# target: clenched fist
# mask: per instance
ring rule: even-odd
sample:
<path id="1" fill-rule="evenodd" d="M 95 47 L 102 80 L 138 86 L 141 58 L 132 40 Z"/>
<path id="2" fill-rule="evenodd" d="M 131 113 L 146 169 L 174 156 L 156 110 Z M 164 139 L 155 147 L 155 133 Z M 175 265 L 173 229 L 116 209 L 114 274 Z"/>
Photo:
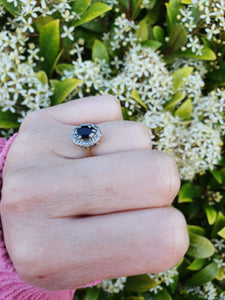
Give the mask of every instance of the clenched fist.
<path id="1" fill-rule="evenodd" d="M 5 243 L 11 259 L 21 278 L 32 285 L 51 290 L 72 289 L 101 278 L 114 278 L 144 273 L 161 272 L 173 267 L 183 256 L 188 246 L 188 236 L 183 215 L 177 210 L 170 206 L 179 189 L 180 183 L 177 168 L 173 158 L 165 154 L 151 149 L 151 142 L 148 129 L 140 123 L 123 121 L 119 101 L 111 96 L 98 96 L 73 101 L 31 113 L 22 124 L 17 137 L 10 149 L 3 172 L 3 180 L 2 199 L 0 204 Z M 100 143 L 91 150 L 92 156 L 87 157 L 87 150 L 74 144 L 70 136 L 74 126 L 86 123 L 97 124 L 103 134 Z"/>

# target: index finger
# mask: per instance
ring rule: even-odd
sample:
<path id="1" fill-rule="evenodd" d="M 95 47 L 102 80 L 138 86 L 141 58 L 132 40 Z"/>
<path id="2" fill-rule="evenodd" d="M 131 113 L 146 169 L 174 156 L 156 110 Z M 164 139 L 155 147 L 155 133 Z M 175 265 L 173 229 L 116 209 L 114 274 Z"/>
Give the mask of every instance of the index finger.
<path id="1" fill-rule="evenodd" d="M 57 121 L 67 125 L 78 125 L 84 123 L 98 123 L 110 121 L 121 120 L 123 119 L 119 100 L 115 97 L 111 95 L 105 95 L 101 96 L 96 96 L 78 99 L 42 110 L 47 112 L 51 117 Z"/>

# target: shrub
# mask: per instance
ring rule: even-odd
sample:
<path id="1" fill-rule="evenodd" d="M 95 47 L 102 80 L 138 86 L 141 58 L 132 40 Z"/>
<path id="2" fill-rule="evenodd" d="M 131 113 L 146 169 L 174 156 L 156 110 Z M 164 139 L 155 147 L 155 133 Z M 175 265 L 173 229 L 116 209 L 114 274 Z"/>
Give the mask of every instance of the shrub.
<path id="1" fill-rule="evenodd" d="M 182 185 L 178 196 L 173 205 L 183 212 L 187 220 L 190 239 L 190 246 L 183 260 L 172 269 L 160 274 L 149 274 L 106 280 L 96 287 L 78 290 L 74 299 L 125 299 L 129 300 L 154 299 L 225 299 L 225 172 L 225 159 L 223 147 L 225 131 L 225 63 L 225 0 L 219 0 L 89 0 L 39 0 L 0 0 L 1 27 L 0 36 L 0 119 L 1 135 L 6 137 L 16 131 L 24 117 L 31 111 L 85 96 L 110 93 L 116 95 L 121 102 L 124 119 L 145 123 L 151 132 L 154 148 L 171 154 L 177 162 L 182 181 Z"/>

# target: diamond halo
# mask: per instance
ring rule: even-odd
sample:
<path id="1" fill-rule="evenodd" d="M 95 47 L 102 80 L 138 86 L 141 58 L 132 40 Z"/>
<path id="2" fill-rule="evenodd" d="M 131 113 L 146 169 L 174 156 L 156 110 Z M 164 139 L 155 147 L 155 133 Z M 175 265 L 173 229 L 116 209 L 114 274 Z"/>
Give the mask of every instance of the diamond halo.
<path id="1" fill-rule="evenodd" d="M 101 136 L 101 132 L 98 126 L 88 123 L 86 124 L 82 124 L 74 128 L 71 135 L 72 141 L 77 145 L 84 148 L 91 148 L 98 144 L 100 140 Z"/>

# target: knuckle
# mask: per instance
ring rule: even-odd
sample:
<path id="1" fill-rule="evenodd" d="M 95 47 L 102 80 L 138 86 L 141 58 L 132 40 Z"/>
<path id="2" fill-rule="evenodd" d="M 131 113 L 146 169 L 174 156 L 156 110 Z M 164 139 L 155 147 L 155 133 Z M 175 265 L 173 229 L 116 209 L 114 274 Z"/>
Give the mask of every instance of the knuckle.
<path id="1" fill-rule="evenodd" d="M 122 114 L 121 107 L 119 99 L 114 96 L 109 94 L 109 95 L 106 96 L 106 99 L 110 102 L 111 106 L 111 113 L 116 117 L 122 117 Z"/>
<path id="2" fill-rule="evenodd" d="M 151 142 L 151 138 L 149 130 L 144 124 L 136 122 L 130 122 L 133 123 L 133 126 L 136 127 L 136 131 L 134 135 L 135 137 L 139 137 L 141 141 L 140 141 L 146 149 L 147 149 L 151 148 L 152 144 Z"/>
<path id="3" fill-rule="evenodd" d="M 29 124 L 32 123 L 35 119 L 38 113 L 39 115 L 39 112 L 38 111 L 34 111 L 32 112 L 31 112 L 25 116 L 25 119 L 24 117 L 23 121 L 21 125 L 21 128 L 23 128 L 31 125 Z"/>
<path id="4" fill-rule="evenodd" d="M 153 270 L 153 272 L 163 272 L 173 267 L 181 260 L 188 248 L 189 241 L 186 222 L 184 217 L 180 211 L 174 208 L 170 207 L 165 207 L 167 208 L 163 208 L 163 214 L 160 215 L 165 217 L 159 225 L 159 231 L 163 233 L 163 238 L 159 240 L 157 239 L 156 245 L 157 256 L 160 257 L 155 266 L 156 270 Z"/>
<path id="5" fill-rule="evenodd" d="M 41 116 L 43 119 L 43 113 L 44 109 L 40 109 L 42 110 L 33 111 L 28 113 L 23 120 L 20 127 L 19 133 L 23 132 L 30 132 L 31 129 L 33 135 L 33 127 L 35 127 L 35 132 L 37 128 L 37 122 L 40 126 L 41 122 Z"/>
<path id="6" fill-rule="evenodd" d="M 31 191 L 32 181 L 30 185 L 30 176 L 25 176 L 19 172 L 17 173 L 15 172 L 12 176 L 8 176 L 4 182 L 4 184 L 2 190 L 2 202 L 1 200 L 2 209 L 4 209 L 10 213 L 23 212 L 26 208 L 26 210 L 31 209 L 33 200 L 32 197 L 32 193 Z"/>
<path id="7" fill-rule="evenodd" d="M 173 157 L 167 154 L 162 152 L 158 152 L 157 166 L 159 179 L 160 186 L 160 190 L 159 190 L 162 194 L 162 198 L 168 200 L 166 201 L 172 202 L 176 196 L 180 188 L 180 180 L 178 171 L 176 163 Z"/>
<path id="8" fill-rule="evenodd" d="M 169 195 L 170 195 L 172 199 L 174 199 L 178 193 L 180 188 L 180 179 L 177 166 L 175 160 L 170 156 L 168 156 L 168 165 L 169 171 L 168 169 L 169 176 L 168 185 L 168 189 Z"/>
<path id="9" fill-rule="evenodd" d="M 170 257 L 171 261 L 171 262 L 174 266 L 185 254 L 188 248 L 189 244 L 189 239 L 187 229 L 186 221 L 182 213 L 178 210 L 174 208 L 168 208 L 170 216 L 170 226 L 168 226 L 170 232 L 168 233 L 168 237 L 170 237 L 167 244 L 168 244 L 168 257 Z"/>

